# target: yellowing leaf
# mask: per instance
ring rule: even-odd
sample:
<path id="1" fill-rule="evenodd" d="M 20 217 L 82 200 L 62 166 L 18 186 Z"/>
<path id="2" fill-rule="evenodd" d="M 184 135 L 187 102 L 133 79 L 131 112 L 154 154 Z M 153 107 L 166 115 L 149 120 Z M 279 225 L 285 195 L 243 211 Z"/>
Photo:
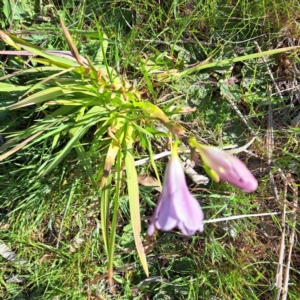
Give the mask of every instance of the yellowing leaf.
<path id="1" fill-rule="evenodd" d="M 133 105 L 142 109 L 143 112 L 147 113 L 150 117 L 159 119 L 163 121 L 165 123 L 169 123 L 170 121 L 169 119 L 161 109 L 157 106 L 148 101 L 144 101 L 140 102 L 133 101 Z"/>
<path id="2" fill-rule="evenodd" d="M 75 45 L 69 32 L 62 19 L 60 19 L 60 22 L 63 32 L 64 35 L 68 44 L 69 48 L 72 53 L 73 56 L 77 61 L 80 65 L 84 65 L 84 64 L 80 55 Z"/>
<path id="3" fill-rule="evenodd" d="M 127 184 L 129 199 L 130 213 L 131 217 L 131 221 L 134 237 L 136 248 L 144 270 L 147 276 L 149 276 L 148 266 L 147 263 L 145 251 L 140 235 L 141 231 L 140 208 L 139 197 L 138 180 L 136 170 L 134 164 L 134 159 L 131 153 L 127 151 L 125 159 L 126 170 Z"/>
<path id="4" fill-rule="evenodd" d="M 101 190 L 106 185 L 106 181 L 109 175 L 116 158 L 117 154 L 120 149 L 119 144 L 114 140 L 112 140 L 112 141 L 107 152 L 106 158 L 105 160 L 104 169 L 102 174 L 101 185 Z"/>

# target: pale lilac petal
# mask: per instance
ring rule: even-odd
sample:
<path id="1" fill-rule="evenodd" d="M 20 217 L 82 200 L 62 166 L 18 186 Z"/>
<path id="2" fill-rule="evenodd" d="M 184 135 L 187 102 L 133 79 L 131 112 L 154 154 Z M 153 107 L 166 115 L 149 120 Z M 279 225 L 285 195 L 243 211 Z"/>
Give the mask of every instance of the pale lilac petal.
<path id="1" fill-rule="evenodd" d="M 148 231 L 148 235 L 152 235 L 155 228 L 167 231 L 177 227 L 178 227 L 184 235 L 191 235 L 198 231 L 203 232 L 203 225 L 204 215 L 199 203 L 190 193 L 187 187 L 184 173 L 179 158 L 176 156 L 172 156 L 166 170 L 162 193 L 159 198 L 158 203 L 153 215 Z"/>
<path id="2" fill-rule="evenodd" d="M 147 232 L 148 236 L 152 236 L 154 234 L 155 228 L 154 222 L 151 221 L 151 222 L 148 228 Z"/>
<path id="3" fill-rule="evenodd" d="M 201 232 L 203 231 L 203 225 L 204 215 L 198 201 L 192 196 L 187 188 L 186 184 L 184 181 L 185 186 L 181 188 L 183 189 L 183 191 L 182 195 L 186 201 L 182 201 L 178 198 L 178 194 L 174 197 L 175 209 L 177 215 L 179 220 L 180 220 L 182 225 L 186 229 L 190 229 L 188 230 L 193 232 L 197 231 L 197 230 Z M 180 228 L 182 232 L 184 230 L 178 226 Z M 187 234 L 190 235 L 192 234 Z"/>
<path id="4" fill-rule="evenodd" d="M 173 204 L 172 197 L 173 199 L 173 195 L 167 197 L 163 200 L 160 199 L 160 205 L 158 208 L 158 215 L 155 224 L 156 228 L 159 229 L 163 230 L 168 231 L 172 229 L 176 226 L 178 222 L 178 218 L 175 211 Z"/>

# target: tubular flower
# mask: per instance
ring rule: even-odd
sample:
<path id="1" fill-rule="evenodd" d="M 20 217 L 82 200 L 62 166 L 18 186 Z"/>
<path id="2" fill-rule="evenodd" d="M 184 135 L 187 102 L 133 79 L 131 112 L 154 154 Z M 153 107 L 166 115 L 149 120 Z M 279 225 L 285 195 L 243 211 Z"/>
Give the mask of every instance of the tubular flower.
<path id="1" fill-rule="evenodd" d="M 171 158 L 167 167 L 163 184 L 162 192 L 159 198 L 157 206 L 148 229 L 148 235 L 153 235 L 155 228 L 166 231 L 170 230 L 177 226 L 184 235 L 193 235 L 197 230 L 201 232 L 203 231 L 203 225 L 204 215 L 199 203 L 190 193 L 186 184 L 185 176 L 177 152 L 176 145 L 172 152 Z"/>
<path id="2" fill-rule="evenodd" d="M 216 147 L 206 146 L 198 144 L 197 150 L 198 149 L 202 159 L 205 168 L 208 173 L 212 178 L 214 180 L 218 182 L 221 179 L 227 182 L 232 185 L 237 187 L 246 192 L 251 192 L 257 190 L 258 182 L 243 162 L 242 162 L 236 157 Z"/>

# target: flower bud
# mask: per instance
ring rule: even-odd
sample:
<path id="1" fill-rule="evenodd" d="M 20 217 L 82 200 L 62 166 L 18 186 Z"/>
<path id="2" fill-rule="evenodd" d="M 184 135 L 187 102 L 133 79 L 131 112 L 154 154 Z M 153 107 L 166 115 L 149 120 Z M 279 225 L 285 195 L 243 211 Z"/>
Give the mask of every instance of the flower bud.
<path id="1" fill-rule="evenodd" d="M 197 150 L 198 149 L 202 159 L 205 168 L 212 179 L 218 182 L 221 179 L 227 182 L 232 185 L 237 187 L 246 192 L 251 192 L 256 190 L 258 185 L 257 181 L 253 175 L 248 169 L 245 164 L 236 157 L 216 147 L 207 146 L 198 144 Z"/>

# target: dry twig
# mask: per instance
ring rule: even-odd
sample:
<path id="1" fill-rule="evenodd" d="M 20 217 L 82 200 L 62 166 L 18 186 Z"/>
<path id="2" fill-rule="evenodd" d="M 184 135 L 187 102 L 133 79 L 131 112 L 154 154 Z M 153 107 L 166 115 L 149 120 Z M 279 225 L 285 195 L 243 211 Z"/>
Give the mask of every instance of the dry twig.
<path id="1" fill-rule="evenodd" d="M 295 230 L 297 218 L 298 198 L 298 191 L 294 181 L 291 175 L 292 174 L 287 174 L 287 180 L 288 184 L 292 190 L 293 194 L 293 198 L 292 215 L 293 213 L 292 222 L 292 227 L 290 232 L 289 241 L 289 248 L 285 272 L 284 284 L 282 292 L 282 300 L 286 300 L 288 293 L 288 289 L 289 277 L 291 260 L 295 237 Z"/>
<path id="2" fill-rule="evenodd" d="M 277 271 L 276 276 L 276 280 L 275 284 L 278 290 L 276 300 L 279 300 L 282 290 L 283 267 L 283 266 L 285 250 L 286 244 L 285 246 L 286 226 L 285 227 L 286 219 L 286 205 L 287 185 L 286 179 L 287 178 L 283 177 L 284 183 L 284 193 L 282 219 L 281 225 L 282 229 L 281 238 L 280 249 L 278 263 Z"/>

